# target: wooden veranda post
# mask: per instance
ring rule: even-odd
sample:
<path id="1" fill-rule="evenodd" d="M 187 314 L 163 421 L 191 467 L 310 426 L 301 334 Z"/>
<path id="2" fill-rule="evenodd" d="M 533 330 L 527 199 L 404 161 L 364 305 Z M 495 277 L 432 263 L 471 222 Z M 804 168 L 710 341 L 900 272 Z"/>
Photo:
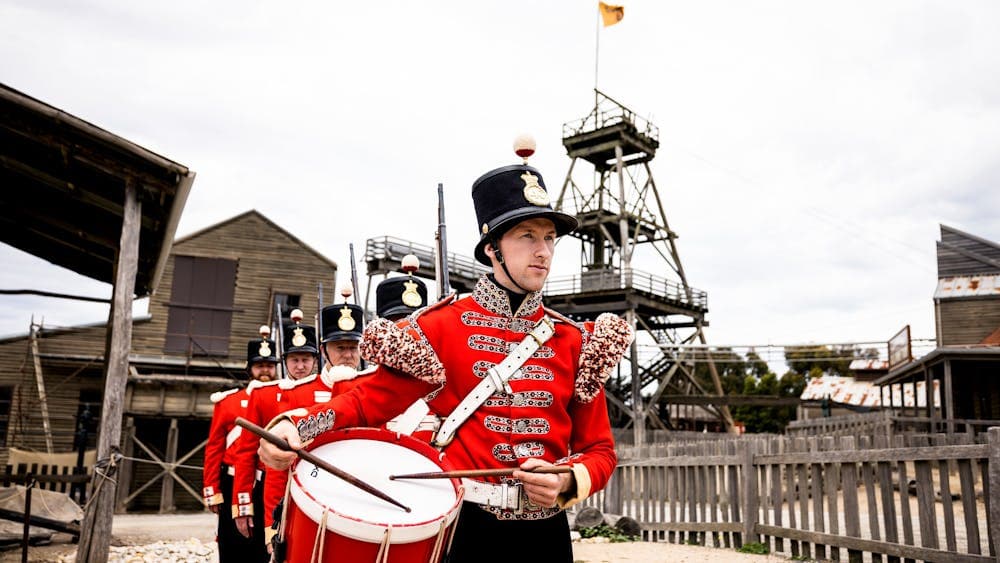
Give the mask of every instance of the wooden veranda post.
<path id="1" fill-rule="evenodd" d="M 1000 563 L 1000 493 L 1000 445 L 1000 427 L 993 427 L 988 429 L 989 460 L 988 465 L 988 490 L 984 490 L 984 496 L 987 500 L 989 531 L 993 542 L 994 554 Z"/>
<path id="2" fill-rule="evenodd" d="M 134 180 L 126 182 L 122 219 L 122 228 L 115 270 L 115 282 L 109 320 L 110 332 L 105 356 L 106 366 L 105 388 L 98 445 L 98 460 L 107 464 L 95 468 L 92 496 L 84 515 L 76 561 L 80 563 L 106 563 L 108 558 L 116 491 L 116 475 L 110 474 L 114 466 L 110 461 L 113 448 L 117 449 L 120 442 L 123 405 L 128 373 L 128 357 L 131 346 L 132 326 L 132 304 L 138 265 L 141 207 Z"/>

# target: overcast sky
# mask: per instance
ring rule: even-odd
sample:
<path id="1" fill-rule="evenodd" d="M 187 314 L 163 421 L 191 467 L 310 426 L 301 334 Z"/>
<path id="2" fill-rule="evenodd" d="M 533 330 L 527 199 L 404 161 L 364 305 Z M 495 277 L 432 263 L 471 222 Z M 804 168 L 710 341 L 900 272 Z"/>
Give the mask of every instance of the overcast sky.
<path id="1" fill-rule="evenodd" d="M 651 166 L 690 284 L 709 293 L 710 344 L 884 341 L 908 323 L 915 338 L 934 338 L 932 298 L 936 282 L 935 247 L 940 222 L 994 241 L 1000 240 L 1000 3 L 989 1 L 693 2 L 625 1 L 625 20 L 600 32 L 600 88 L 659 126 L 661 146 Z M 387 234 L 430 244 L 436 224 L 436 184 L 445 183 L 450 251 L 471 255 L 478 234 L 469 194 L 472 181 L 487 169 L 516 162 L 510 144 L 517 133 L 532 132 L 539 144 L 533 160 L 551 188 L 561 186 L 570 162 L 561 144 L 561 124 L 587 115 L 593 104 L 597 2 L 466 1 L 332 2 L 177 1 L 167 2 L 0 0 L 0 81 L 181 163 L 198 173 L 177 233 L 179 237 L 254 208 L 341 265 L 340 284 L 348 279 L 348 242 L 362 255 L 366 239 Z M 106 297 L 111 289 L 4 246 L 0 246 L 0 289 L 28 288 Z M 107 312 L 99 306 L 52 299 L 0 296 L 0 335 L 26 332 L 32 315 L 51 326 L 103 321 Z M 577 273 L 579 266 L 567 266 L 553 275 Z M 667 276 L 661 265 L 650 264 L 651 273 Z"/>

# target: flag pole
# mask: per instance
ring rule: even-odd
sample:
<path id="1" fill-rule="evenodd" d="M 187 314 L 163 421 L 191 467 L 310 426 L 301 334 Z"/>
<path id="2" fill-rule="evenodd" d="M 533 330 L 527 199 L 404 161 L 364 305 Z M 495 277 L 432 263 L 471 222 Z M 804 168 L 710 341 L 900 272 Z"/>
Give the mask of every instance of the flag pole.
<path id="1" fill-rule="evenodd" d="M 595 80 L 594 84 L 595 96 L 595 106 L 597 102 L 598 79 L 599 61 L 599 43 L 601 24 L 601 11 L 599 6 L 597 13 L 595 38 Z"/>

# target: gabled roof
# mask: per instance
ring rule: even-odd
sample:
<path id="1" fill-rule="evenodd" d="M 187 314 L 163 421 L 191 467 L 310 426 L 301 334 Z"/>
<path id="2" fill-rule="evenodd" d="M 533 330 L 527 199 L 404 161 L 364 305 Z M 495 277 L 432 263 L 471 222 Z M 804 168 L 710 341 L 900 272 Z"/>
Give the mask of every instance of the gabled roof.
<path id="1" fill-rule="evenodd" d="M 199 230 L 177 239 L 174 242 L 175 245 L 183 243 L 203 236 L 207 234 L 229 225 L 243 220 L 249 217 L 257 217 L 266 223 L 271 227 L 289 238 L 322 261 L 330 265 L 332 268 L 337 269 L 337 264 L 332 260 L 317 251 L 297 237 L 286 230 L 271 220 L 255 209 L 252 209 L 245 212 Z"/>
<path id="2" fill-rule="evenodd" d="M 939 278 L 968 275 L 983 274 L 1000 274 L 1000 244 L 982 238 L 942 224 L 940 228 L 941 232 L 941 241 L 937 242 L 937 254 L 938 274 Z"/>
<path id="3" fill-rule="evenodd" d="M 114 269 L 121 238 L 125 186 L 130 183 L 136 186 L 141 207 L 138 261 L 134 292 L 139 297 L 153 292 L 163 271 L 177 225 L 195 176 L 193 171 L 99 127 L 0 83 L 0 187 L 0 205 L 5 210 L 0 216 L 0 241 L 74 272 L 107 283 L 114 283 Z"/>

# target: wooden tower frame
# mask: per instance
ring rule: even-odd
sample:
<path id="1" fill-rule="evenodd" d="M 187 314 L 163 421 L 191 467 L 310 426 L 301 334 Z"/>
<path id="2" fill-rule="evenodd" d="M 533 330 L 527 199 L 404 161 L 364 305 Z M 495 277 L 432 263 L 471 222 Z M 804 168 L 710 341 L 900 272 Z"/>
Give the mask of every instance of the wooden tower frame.
<path id="1" fill-rule="evenodd" d="M 669 429 L 671 425 L 658 414 L 657 403 L 663 394 L 722 396 L 721 380 L 709 355 L 708 364 L 715 388 L 713 393 L 701 386 L 694 376 L 694 359 L 689 344 L 706 344 L 703 328 L 707 325 L 707 293 L 689 286 L 678 252 L 675 233 L 669 228 L 662 200 L 649 165 L 659 144 L 657 127 L 602 92 L 595 90 L 595 108 L 584 118 L 563 124 L 563 143 L 572 161 L 554 207 L 577 217 L 581 226 L 571 235 L 581 241 L 581 274 L 570 279 L 551 279 L 546 288 L 547 303 L 577 319 L 592 319 L 605 310 L 623 315 L 637 331 L 637 337 L 615 381 L 608 387 L 610 403 L 629 417 L 636 444 L 643 443 L 646 423 L 655 428 Z M 587 187 L 574 180 L 574 170 L 581 159 L 593 165 L 593 188 Z M 637 249 L 658 272 L 667 272 L 668 278 L 632 268 Z M 726 405 L 703 406 L 722 421 L 727 429 L 733 429 L 732 419 Z M 655 343 L 655 356 L 639 358 L 639 340 Z M 655 383 L 657 388 L 646 403 L 640 392 Z"/>

